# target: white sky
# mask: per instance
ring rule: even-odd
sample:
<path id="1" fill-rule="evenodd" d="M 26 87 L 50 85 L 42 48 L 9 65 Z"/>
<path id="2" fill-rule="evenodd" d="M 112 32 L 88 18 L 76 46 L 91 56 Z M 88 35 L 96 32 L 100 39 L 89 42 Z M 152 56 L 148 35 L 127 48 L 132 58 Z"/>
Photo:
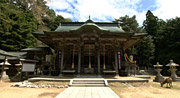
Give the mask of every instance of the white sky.
<path id="1" fill-rule="evenodd" d="M 136 18 L 139 24 L 142 25 L 142 24 L 145 19 L 147 10 L 151 10 L 155 16 L 164 20 L 177 17 L 180 17 L 180 11 L 179 13 L 180 5 L 179 7 L 180 1 L 180 0 L 48 0 L 48 4 L 47 4 L 50 8 L 54 9 L 57 15 L 61 15 L 66 18 L 69 18 L 75 21 L 86 21 L 90 15 L 92 20 L 97 21 L 105 21 L 103 22 L 112 21 L 122 16 L 128 15 L 131 16 L 136 15 Z"/>

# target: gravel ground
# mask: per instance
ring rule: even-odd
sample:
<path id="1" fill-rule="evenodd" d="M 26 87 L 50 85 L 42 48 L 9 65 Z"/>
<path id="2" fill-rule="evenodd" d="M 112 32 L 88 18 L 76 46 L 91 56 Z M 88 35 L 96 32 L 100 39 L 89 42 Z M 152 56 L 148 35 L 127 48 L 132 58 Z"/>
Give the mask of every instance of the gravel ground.
<path id="1" fill-rule="evenodd" d="M 164 87 L 160 87 L 160 83 L 155 82 L 151 82 L 153 81 L 151 80 L 155 78 L 153 76 L 150 80 L 150 82 L 146 83 L 125 83 L 113 82 L 109 83 L 109 87 L 116 93 L 121 97 L 119 98 L 180 98 L 179 91 L 180 93 L 180 82 L 173 82 L 173 88 L 169 88 L 165 86 L 167 85 L 165 83 Z"/>
<path id="2" fill-rule="evenodd" d="M 63 91 L 63 90 L 67 88 L 22 88 L 16 87 L 12 87 L 10 86 L 14 84 L 15 83 L 5 82 L 0 82 L 0 98 L 53 98 Z M 49 84 L 48 82 L 47 84 Z"/>

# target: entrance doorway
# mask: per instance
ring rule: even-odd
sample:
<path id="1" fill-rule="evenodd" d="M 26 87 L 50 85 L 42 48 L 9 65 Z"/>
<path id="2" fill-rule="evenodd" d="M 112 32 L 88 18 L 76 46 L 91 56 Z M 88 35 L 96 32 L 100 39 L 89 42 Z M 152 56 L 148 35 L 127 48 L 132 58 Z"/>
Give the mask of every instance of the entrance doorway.
<path id="1" fill-rule="evenodd" d="M 97 60 L 96 53 L 96 52 L 94 44 L 86 44 L 85 46 L 84 44 L 83 50 L 82 63 L 81 67 L 82 69 L 82 73 L 85 74 L 97 74 L 97 62 L 96 58 Z"/>

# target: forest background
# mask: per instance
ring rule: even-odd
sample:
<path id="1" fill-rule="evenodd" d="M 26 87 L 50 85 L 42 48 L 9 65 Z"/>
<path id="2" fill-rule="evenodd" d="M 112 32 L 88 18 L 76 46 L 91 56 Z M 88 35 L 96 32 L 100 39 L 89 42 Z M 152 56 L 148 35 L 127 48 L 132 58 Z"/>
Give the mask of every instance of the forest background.
<path id="1" fill-rule="evenodd" d="M 29 47 L 33 47 L 44 46 L 44 44 L 36 39 L 32 34 L 32 32 L 52 31 L 56 29 L 60 22 L 72 22 L 72 19 L 65 18 L 60 15 L 56 15 L 54 10 L 50 9 L 46 4 L 45 0 L 0 0 L 0 49 L 7 51 L 19 51 L 24 48 Z M 149 9 L 146 14 L 146 19 L 141 27 L 138 23 L 135 15 L 131 17 L 127 15 L 119 17 L 118 19 L 113 19 L 115 20 L 111 22 L 120 22 L 121 26 L 126 32 L 141 33 L 149 33 L 144 39 L 134 46 L 126 50 L 126 52 L 128 55 L 132 54 L 140 67 L 147 67 L 147 68 L 151 67 L 158 62 L 163 65 L 168 64 L 170 59 L 173 59 L 176 63 L 180 64 L 180 28 L 180 18 L 178 17 L 166 20 L 159 19 L 156 15 L 155 17 Z"/>

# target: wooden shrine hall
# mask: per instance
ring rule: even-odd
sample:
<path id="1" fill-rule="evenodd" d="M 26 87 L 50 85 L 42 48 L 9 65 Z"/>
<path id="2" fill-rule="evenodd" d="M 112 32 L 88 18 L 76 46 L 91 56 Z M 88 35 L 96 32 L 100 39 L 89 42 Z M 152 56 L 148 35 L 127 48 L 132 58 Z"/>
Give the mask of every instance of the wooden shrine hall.
<path id="1" fill-rule="evenodd" d="M 59 72 L 59 76 L 65 75 L 65 74 L 82 75 L 87 74 L 100 76 L 106 74 L 111 73 L 115 75 L 119 75 L 119 71 L 124 70 L 123 68 L 124 64 L 122 59 L 123 57 L 124 50 L 134 45 L 143 38 L 146 34 L 147 33 L 136 33 L 126 32 L 121 28 L 119 23 L 103 22 L 94 22 L 90 19 L 85 22 L 61 22 L 55 31 L 33 32 L 33 35 L 38 39 L 50 47 L 55 50 L 56 56 L 55 64 L 56 68 Z"/>

